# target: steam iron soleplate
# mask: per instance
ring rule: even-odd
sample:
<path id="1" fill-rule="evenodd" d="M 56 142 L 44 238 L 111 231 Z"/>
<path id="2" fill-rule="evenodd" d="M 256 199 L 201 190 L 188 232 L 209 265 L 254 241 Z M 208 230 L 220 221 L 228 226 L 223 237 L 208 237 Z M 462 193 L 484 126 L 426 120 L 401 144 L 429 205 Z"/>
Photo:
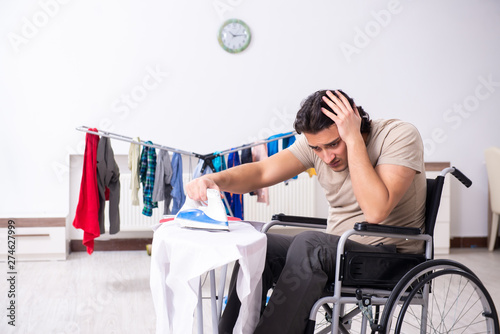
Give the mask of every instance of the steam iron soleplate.
<path id="1" fill-rule="evenodd" d="M 229 231 L 228 227 L 228 223 L 227 218 L 225 221 L 221 221 L 210 218 L 205 212 L 200 209 L 187 209 L 187 210 L 179 212 L 176 217 L 176 221 L 180 223 L 181 227 L 197 229 L 213 230 L 218 231 L 224 230 Z"/>
<path id="2" fill-rule="evenodd" d="M 191 200 L 189 197 L 184 205 L 175 217 L 175 221 L 179 222 L 180 226 L 184 228 L 208 230 L 209 231 L 229 231 L 228 220 L 225 208 L 222 202 L 219 191 L 212 189 L 207 189 L 208 205 L 204 206 L 201 202 Z"/>

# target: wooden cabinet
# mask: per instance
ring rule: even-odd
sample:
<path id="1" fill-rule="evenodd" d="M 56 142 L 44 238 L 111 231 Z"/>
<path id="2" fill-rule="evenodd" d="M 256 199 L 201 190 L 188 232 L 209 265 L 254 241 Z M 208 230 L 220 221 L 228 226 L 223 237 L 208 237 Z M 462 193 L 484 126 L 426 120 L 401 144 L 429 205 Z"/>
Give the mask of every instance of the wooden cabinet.
<path id="1" fill-rule="evenodd" d="M 1 247 L 0 254 L 5 259 L 10 246 L 12 247 L 12 243 L 8 244 L 8 232 L 9 220 L 16 222 L 10 225 L 15 226 L 15 245 L 12 249 L 16 250 L 14 255 L 17 261 L 43 260 L 65 260 L 67 256 L 68 246 L 66 231 L 66 218 L 61 218 L 22 218 L 0 219 L 0 245 L 6 245 Z"/>

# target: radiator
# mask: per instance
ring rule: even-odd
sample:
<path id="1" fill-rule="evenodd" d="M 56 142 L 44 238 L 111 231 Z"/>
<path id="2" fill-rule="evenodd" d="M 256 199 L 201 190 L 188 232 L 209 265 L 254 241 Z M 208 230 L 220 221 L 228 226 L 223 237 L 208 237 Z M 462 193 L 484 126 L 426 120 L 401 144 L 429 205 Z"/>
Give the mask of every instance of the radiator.
<path id="1" fill-rule="evenodd" d="M 158 202 L 158 208 L 153 208 L 153 213 L 151 217 L 146 216 L 142 214 L 143 206 L 143 199 L 142 183 L 138 193 L 139 201 L 139 206 L 132 206 L 131 202 L 132 200 L 132 191 L 130 190 L 131 174 L 120 174 L 120 204 L 119 208 L 120 214 L 120 231 L 151 231 L 151 226 L 159 222 L 163 215 L 164 209 L 163 201 Z M 184 185 L 191 180 L 191 175 L 188 173 L 183 173 L 183 179 Z M 107 209 L 105 220 L 109 222 L 107 215 Z"/>
<path id="2" fill-rule="evenodd" d="M 138 195 L 140 203 L 139 206 L 132 206 L 132 192 L 130 188 L 131 178 L 131 174 L 120 174 L 120 203 L 119 207 L 120 215 L 120 231 L 151 231 L 151 226 L 159 222 L 163 214 L 163 202 L 158 203 L 158 208 L 153 209 L 153 215 L 149 217 L 142 214 L 143 206 L 142 196 L 143 198 L 142 185 L 139 190 Z"/>
<path id="3" fill-rule="evenodd" d="M 282 183 L 269 187 L 269 205 L 257 202 L 257 196 L 244 195 L 244 220 L 266 222 L 270 221 L 273 214 L 282 213 L 290 215 L 315 216 L 315 189 L 316 177 L 310 178 L 307 173 L 301 173 L 296 180 L 289 180 L 288 184 Z"/>
<path id="4" fill-rule="evenodd" d="M 270 220 L 273 214 L 282 213 L 293 215 L 314 216 L 315 212 L 315 184 L 316 180 L 309 177 L 307 173 L 301 173 L 296 180 L 290 180 L 286 185 L 284 182 L 271 187 L 269 187 L 269 205 L 257 202 L 257 196 L 244 195 L 244 220 L 267 222 Z M 131 174 L 120 174 L 120 204 L 119 208 L 120 214 L 120 227 L 121 231 L 151 231 L 151 226 L 159 221 L 163 214 L 163 202 L 158 202 L 158 208 L 153 209 L 153 214 L 150 218 L 142 214 L 143 205 L 142 198 L 142 184 L 139 190 L 139 206 L 131 206 L 132 193 L 130 189 Z M 190 179 L 190 175 L 184 172 L 183 179 L 185 185 Z M 108 222 L 107 211 L 106 209 L 106 216 L 105 221 Z"/>

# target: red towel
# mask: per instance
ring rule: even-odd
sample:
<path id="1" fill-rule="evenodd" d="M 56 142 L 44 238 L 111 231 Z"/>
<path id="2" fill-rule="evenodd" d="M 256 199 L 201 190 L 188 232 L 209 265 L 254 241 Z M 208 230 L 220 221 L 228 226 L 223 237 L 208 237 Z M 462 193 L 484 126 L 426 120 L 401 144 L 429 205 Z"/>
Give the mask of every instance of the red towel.
<path id="1" fill-rule="evenodd" d="M 88 254 L 92 254 L 94 247 L 94 239 L 100 236 L 100 231 L 98 218 L 99 204 L 99 198 L 97 180 L 97 172 L 96 167 L 97 161 L 96 156 L 99 139 L 98 135 L 86 133 L 86 144 L 84 156 L 83 168 L 79 199 L 73 224 L 74 227 L 84 230 L 83 243 L 87 248 Z M 97 132 L 97 129 L 89 129 L 89 130 Z"/>

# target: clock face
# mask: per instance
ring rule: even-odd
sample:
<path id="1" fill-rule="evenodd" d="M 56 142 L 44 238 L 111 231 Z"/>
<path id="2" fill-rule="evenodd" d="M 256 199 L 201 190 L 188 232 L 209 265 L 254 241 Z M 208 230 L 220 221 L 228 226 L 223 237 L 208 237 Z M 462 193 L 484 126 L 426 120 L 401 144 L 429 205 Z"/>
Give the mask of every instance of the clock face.
<path id="1" fill-rule="evenodd" d="M 237 19 L 231 19 L 224 22 L 219 31 L 218 37 L 219 43 L 224 50 L 231 53 L 237 53 L 242 51 L 246 49 L 249 44 L 251 39 L 251 35 L 249 27 L 242 21 Z"/>

